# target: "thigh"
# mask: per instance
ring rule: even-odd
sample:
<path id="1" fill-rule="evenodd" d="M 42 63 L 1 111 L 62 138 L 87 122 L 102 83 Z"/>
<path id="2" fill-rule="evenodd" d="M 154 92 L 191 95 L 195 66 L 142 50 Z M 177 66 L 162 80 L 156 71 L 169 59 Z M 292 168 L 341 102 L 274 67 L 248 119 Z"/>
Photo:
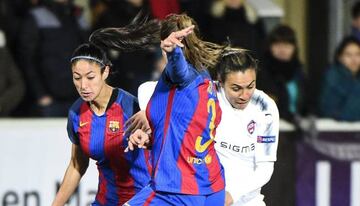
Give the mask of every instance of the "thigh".
<path id="1" fill-rule="evenodd" d="M 204 206 L 223 206 L 225 202 L 225 190 L 222 190 L 220 191 L 206 196 L 206 200 L 205 201 Z"/>

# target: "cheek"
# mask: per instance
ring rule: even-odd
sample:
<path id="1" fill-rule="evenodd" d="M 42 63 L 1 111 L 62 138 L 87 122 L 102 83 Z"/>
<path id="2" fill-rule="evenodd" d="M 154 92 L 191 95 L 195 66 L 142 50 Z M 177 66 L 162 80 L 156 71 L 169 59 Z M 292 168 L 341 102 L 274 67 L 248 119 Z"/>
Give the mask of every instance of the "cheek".
<path id="1" fill-rule="evenodd" d="M 232 102 L 233 102 L 237 99 L 239 95 L 237 94 L 238 93 L 231 90 L 229 90 L 225 92 L 226 94 L 227 99 Z"/>
<path id="2" fill-rule="evenodd" d="M 105 83 L 105 81 L 101 78 L 97 78 L 99 79 L 93 79 L 95 80 L 91 82 L 90 86 L 92 89 L 97 91 L 100 90 Z"/>

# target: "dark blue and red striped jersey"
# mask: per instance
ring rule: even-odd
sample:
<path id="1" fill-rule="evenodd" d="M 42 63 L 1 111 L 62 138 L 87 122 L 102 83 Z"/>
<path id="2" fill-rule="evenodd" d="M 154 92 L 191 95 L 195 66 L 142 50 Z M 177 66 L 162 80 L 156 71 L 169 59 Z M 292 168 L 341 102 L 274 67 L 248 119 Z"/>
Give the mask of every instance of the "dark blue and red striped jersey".
<path id="1" fill-rule="evenodd" d="M 114 89 L 113 93 L 105 113 L 100 116 L 96 115 L 90 108 L 88 103 L 84 101 L 80 98 L 74 103 L 69 112 L 67 129 L 69 137 L 74 144 L 79 145 L 84 153 L 92 159 L 96 160 L 99 173 L 99 183 L 96 198 L 94 205 L 121 205 L 131 198 L 137 192 L 150 183 L 150 174 L 151 166 L 149 163 L 149 152 L 141 149 L 124 154 L 124 150 L 127 146 L 126 138 L 124 135 L 124 124 L 131 116 L 139 110 L 137 99 L 135 97 L 121 89 Z"/>
<path id="2" fill-rule="evenodd" d="M 198 71 L 190 64 L 186 61 L 181 49 L 178 46 L 174 51 L 168 54 L 168 63 L 147 106 L 147 117 L 153 130 L 152 139 L 152 174 L 153 186 L 156 191 L 160 191 L 184 194 L 204 195 L 213 193 L 224 189 L 224 182 L 223 169 L 216 154 L 214 147 L 214 140 L 216 128 L 220 121 L 221 113 L 215 89 L 207 70 Z"/>

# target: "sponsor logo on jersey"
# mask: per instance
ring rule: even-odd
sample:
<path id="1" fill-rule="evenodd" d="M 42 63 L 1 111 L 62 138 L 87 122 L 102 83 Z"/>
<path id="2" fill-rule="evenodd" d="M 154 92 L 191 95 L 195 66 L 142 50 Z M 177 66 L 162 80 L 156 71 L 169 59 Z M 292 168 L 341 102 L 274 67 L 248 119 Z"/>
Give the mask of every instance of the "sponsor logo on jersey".
<path id="1" fill-rule="evenodd" d="M 247 129 L 250 134 L 254 134 L 253 133 L 255 129 L 255 124 L 256 124 L 254 120 L 252 120 L 248 123 L 247 128 Z"/>
<path id="2" fill-rule="evenodd" d="M 109 121 L 109 130 L 112 132 L 117 132 L 120 128 L 119 122 L 117 121 Z"/>
<path id="3" fill-rule="evenodd" d="M 275 136 L 258 136 L 257 139 L 257 143 L 275 143 Z"/>
<path id="4" fill-rule="evenodd" d="M 235 152 L 242 153 L 248 153 L 255 150 L 255 145 L 256 144 L 252 143 L 249 145 L 241 146 L 237 145 L 233 145 L 229 143 L 225 142 L 220 142 L 220 146 L 223 148 L 228 149 Z"/>
<path id="5" fill-rule="evenodd" d="M 189 156 L 188 157 L 187 159 L 188 163 L 193 164 L 197 164 L 199 165 L 204 163 L 206 164 L 210 164 L 212 162 L 212 158 L 209 154 L 204 157 L 206 158 L 201 158 Z"/>

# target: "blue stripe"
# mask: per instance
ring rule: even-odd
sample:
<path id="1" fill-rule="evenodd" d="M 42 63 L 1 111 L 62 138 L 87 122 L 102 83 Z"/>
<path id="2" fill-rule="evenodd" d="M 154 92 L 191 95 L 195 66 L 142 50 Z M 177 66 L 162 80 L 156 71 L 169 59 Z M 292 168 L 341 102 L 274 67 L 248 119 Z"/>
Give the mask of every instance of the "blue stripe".
<path id="1" fill-rule="evenodd" d="M 90 151 L 90 155 L 93 159 L 98 160 L 98 164 L 102 165 L 105 160 L 105 154 L 103 153 L 104 149 L 104 137 L 106 125 L 106 118 L 103 116 L 99 117 L 94 114 L 92 116 L 91 128 L 90 141 L 89 149 Z"/>
<path id="2" fill-rule="evenodd" d="M 106 201 L 105 206 L 113 206 L 115 203 L 115 205 L 119 202 L 119 198 L 117 194 L 117 191 L 115 185 L 115 175 L 113 171 L 109 168 L 101 168 L 101 170 L 107 182 L 106 183 L 106 195 L 105 193 Z"/>

